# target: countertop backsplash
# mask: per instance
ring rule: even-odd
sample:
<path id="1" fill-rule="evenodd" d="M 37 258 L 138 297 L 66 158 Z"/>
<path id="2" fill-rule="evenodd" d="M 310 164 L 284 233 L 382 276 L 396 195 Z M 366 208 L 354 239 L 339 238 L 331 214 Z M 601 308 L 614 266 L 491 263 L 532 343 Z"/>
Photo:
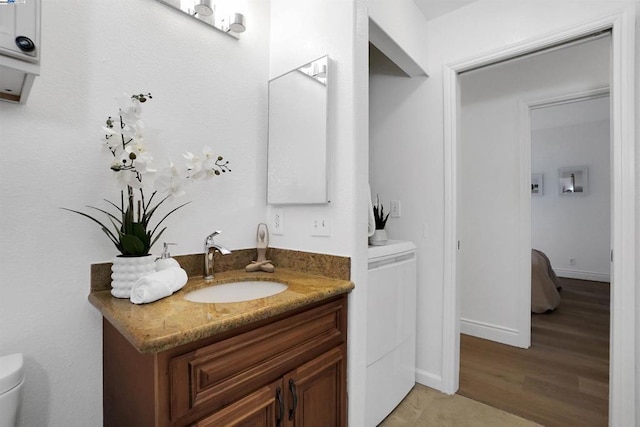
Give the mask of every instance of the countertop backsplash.
<path id="1" fill-rule="evenodd" d="M 344 280 L 350 280 L 350 258 L 340 256 L 274 248 L 268 248 L 267 256 L 277 268 L 299 271 L 309 274 Z M 257 256 L 255 248 L 233 250 L 231 254 L 224 256 L 216 252 L 214 262 L 215 272 L 219 272 L 244 269 L 246 265 L 250 264 Z M 111 262 L 91 264 L 91 292 L 110 290 L 111 282 Z M 204 254 L 177 255 L 173 257 L 187 273 L 189 277 L 202 276 L 204 268 Z"/>

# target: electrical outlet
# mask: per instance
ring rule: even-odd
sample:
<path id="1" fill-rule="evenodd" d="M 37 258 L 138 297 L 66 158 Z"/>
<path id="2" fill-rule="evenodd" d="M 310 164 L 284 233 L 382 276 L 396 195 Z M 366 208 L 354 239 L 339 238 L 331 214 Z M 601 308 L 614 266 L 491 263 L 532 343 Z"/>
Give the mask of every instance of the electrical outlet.
<path id="1" fill-rule="evenodd" d="M 272 223 L 271 232 L 276 235 L 284 235 L 284 213 L 282 209 L 273 209 L 273 219 Z"/>
<path id="2" fill-rule="evenodd" d="M 331 235 L 331 225 L 329 220 L 325 218 L 317 218 L 312 221 L 312 225 L 311 236 L 317 236 L 326 237 Z"/>
<path id="3" fill-rule="evenodd" d="M 399 218 L 401 215 L 401 205 L 399 200 L 391 200 L 390 203 L 390 209 L 391 209 L 390 213 L 390 217 L 395 218 Z"/>
<path id="4" fill-rule="evenodd" d="M 569 265 L 574 266 L 576 265 L 576 260 L 574 258 L 570 258 L 569 261 Z"/>

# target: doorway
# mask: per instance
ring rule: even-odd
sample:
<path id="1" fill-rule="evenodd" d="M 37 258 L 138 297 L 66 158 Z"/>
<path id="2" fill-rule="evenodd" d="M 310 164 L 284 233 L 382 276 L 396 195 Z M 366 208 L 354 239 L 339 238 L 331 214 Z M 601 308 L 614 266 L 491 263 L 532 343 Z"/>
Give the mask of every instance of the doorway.
<path id="1" fill-rule="evenodd" d="M 457 391 L 459 380 L 459 367 L 460 295 L 457 283 L 458 232 L 457 227 L 458 201 L 456 188 L 458 165 L 457 143 L 460 130 L 458 126 L 459 73 L 464 71 L 536 51 L 549 46 L 556 45 L 608 28 L 612 29 L 612 133 L 612 280 L 612 301 L 610 392 L 609 418 L 612 425 L 635 424 L 635 385 L 630 372 L 634 372 L 635 360 L 635 327 L 629 324 L 629 319 L 635 318 L 635 246 L 633 240 L 624 236 L 634 235 L 635 208 L 634 203 L 635 198 L 634 181 L 635 172 L 633 108 L 633 11 L 628 10 L 607 17 L 535 40 L 520 43 L 507 49 L 445 66 L 443 74 L 445 94 L 445 242 L 444 246 L 445 268 L 443 376 L 443 387 L 448 393 Z"/>
<path id="2" fill-rule="evenodd" d="M 573 425 L 606 426 L 608 413 L 608 385 L 610 309 L 609 275 L 610 172 L 609 163 L 610 136 L 608 90 L 602 89 L 525 103 L 520 123 L 523 135 L 530 134 L 531 157 L 532 184 L 536 182 L 535 192 L 531 189 L 531 234 L 533 247 L 551 257 L 554 274 L 549 273 L 538 254 L 531 266 L 531 308 L 525 314 L 531 316 L 531 347 L 527 349 L 516 348 L 467 335 L 461 335 L 460 395 L 464 396 L 548 426 Z M 570 193 L 559 181 L 559 169 L 576 164 L 571 169 L 590 171 L 588 179 L 577 179 Z M 558 62 L 554 72 L 559 73 L 563 68 Z M 596 58 L 598 47 L 592 48 Z"/>
<path id="3" fill-rule="evenodd" d="M 461 333 L 523 348 L 530 346 L 531 278 L 531 208 L 551 200 L 558 201 L 558 197 L 550 192 L 552 178 L 549 170 L 545 175 L 549 184 L 546 198 L 531 199 L 530 178 L 532 171 L 531 142 L 527 115 L 520 113 L 523 104 L 532 99 L 550 98 L 559 93 L 583 91 L 596 87 L 608 87 L 610 78 L 610 37 L 605 36 L 487 67 L 471 70 L 460 75 L 460 131 L 458 168 L 458 234 L 461 244 L 458 254 L 459 282 L 461 298 Z M 585 153 L 563 154 L 567 166 L 580 165 L 593 159 Z M 591 201 L 593 197 L 573 198 L 575 206 Z M 569 197 L 562 200 L 566 206 Z"/>

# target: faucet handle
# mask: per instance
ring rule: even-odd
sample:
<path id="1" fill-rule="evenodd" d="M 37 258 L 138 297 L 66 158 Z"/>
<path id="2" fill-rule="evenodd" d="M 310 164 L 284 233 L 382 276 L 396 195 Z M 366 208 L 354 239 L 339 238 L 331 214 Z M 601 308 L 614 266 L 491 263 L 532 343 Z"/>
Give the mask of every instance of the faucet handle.
<path id="1" fill-rule="evenodd" d="M 205 245 L 208 245 L 213 244 L 213 238 L 218 235 L 222 233 L 222 231 L 218 230 L 216 230 L 208 236 L 207 237 L 205 240 Z"/>

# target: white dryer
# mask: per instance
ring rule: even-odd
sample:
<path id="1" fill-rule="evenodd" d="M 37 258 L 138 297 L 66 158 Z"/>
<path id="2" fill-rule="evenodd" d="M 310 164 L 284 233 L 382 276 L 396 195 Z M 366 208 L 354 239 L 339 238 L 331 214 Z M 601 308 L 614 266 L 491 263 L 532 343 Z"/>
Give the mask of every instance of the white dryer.
<path id="1" fill-rule="evenodd" d="M 369 246 L 367 302 L 367 331 L 365 419 L 367 427 L 377 425 L 393 410 L 415 385 L 416 321 L 416 247 L 412 242 L 406 241 L 389 240 L 385 246 Z"/>

